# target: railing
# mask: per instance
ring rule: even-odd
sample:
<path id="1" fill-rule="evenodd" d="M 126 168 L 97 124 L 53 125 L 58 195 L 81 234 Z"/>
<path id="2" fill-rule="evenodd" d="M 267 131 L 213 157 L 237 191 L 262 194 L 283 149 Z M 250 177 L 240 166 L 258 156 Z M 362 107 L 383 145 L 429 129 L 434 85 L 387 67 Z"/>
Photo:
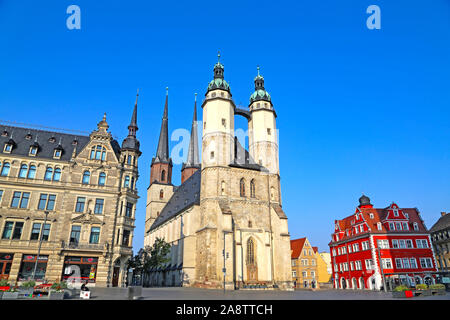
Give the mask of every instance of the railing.
<path id="1" fill-rule="evenodd" d="M 124 224 L 130 226 L 134 226 L 135 219 L 134 219 L 130 217 L 124 216 L 120 216 L 118 220 L 118 224 Z"/>
<path id="2" fill-rule="evenodd" d="M 108 250 L 108 244 L 101 244 L 79 243 L 71 242 L 67 243 L 63 241 L 62 240 L 61 247 L 62 249 L 77 250 L 84 250 L 99 251 L 103 251 Z"/>

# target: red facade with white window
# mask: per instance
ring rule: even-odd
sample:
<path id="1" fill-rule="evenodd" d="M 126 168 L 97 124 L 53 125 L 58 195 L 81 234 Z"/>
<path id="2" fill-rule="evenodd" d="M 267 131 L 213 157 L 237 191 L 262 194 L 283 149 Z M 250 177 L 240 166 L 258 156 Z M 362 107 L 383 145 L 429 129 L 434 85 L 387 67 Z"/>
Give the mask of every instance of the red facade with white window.
<path id="1" fill-rule="evenodd" d="M 391 290 L 397 285 L 402 284 L 413 286 L 418 283 L 435 283 L 436 262 L 429 234 L 416 208 L 400 208 L 394 203 L 383 209 L 374 209 L 368 197 L 364 196 L 360 198 L 360 204 L 356 209 L 354 214 L 341 220 L 335 220 L 335 229 L 332 235 L 332 241 L 329 243 L 333 273 L 334 287 L 342 289 L 379 289 L 385 285 Z"/>

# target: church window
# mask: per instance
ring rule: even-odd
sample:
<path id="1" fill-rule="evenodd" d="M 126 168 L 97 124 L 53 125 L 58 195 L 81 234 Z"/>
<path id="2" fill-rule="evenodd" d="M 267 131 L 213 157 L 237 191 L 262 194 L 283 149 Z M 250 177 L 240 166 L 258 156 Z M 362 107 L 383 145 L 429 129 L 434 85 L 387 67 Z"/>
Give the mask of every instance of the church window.
<path id="1" fill-rule="evenodd" d="M 161 173 L 161 181 L 165 181 L 166 177 L 166 173 L 164 169 Z"/>
<path id="2" fill-rule="evenodd" d="M 221 195 L 225 195 L 226 194 L 225 192 L 225 188 L 226 186 L 225 181 L 222 181 L 221 184 Z"/>
<path id="3" fill-rule="evenodd" d="M 214 159 L 214 151 L 211 151 L 210 155 L 210 159 Z"/>
<path id="4" fill-rule="evenodd" d="M 271 187 L 270 192 L 270 196 L 272 201 L 275 201 L 275 188 L 273 187 Z"/>
<path id="5" fill-rule="evenodd" d="M 251 198 L 255 198 L 255 182 L 253 178 L 250 183 L 250 194 Z"/>
<path id="6" fill-rule="evenodd" d="M 251 228 L 252 226 L 252 222 L 250 219 L 248 222 L 248 227 Z"/>
<path id="7" fill-rule="evenodd" d="M 90 180 L 90 171 L 86 170 L 87 171 L 84 171 L 82 180 L 82 184 L 89 184 Z"/>
<path id="8" fill-rule="evenodd" d="M 222 118 L 222 124 L 225 128 L 226 126 L 226 119 Z"/>
<path id="9" fill-rule="evenodd" d="M 224 93 L 222 91 L 221 93 L 221 97 L 224 97 Z"/>
<path id="10" fill-rule="evenodd" d="M 206 129 L 206 120 L 204 123 L 204 129 Z"/>
<path id="11" fill-rule="evenodd" d="M 163 199 L 164 197 L 164 192 L 162 188 L 160 191 L 160 199 Z"/>
<path id="12" fill-rule="evenodd" d="M 216 93 L 212 93 L 212 97 L 215 97 L 216 95 Z"/>
<path id="13" fill-rule="evenodd" d="M 245 197 L 245 180 L 243 177 L 240 181 L 240 195 L 241 197 Z"/>
<path id="14" fill-rule="evenodd" d="M 250 238 L 247 242 L 247 264 L 255 264 L 255 247 L 254 242 L 252 238 Z"/>
<path id="15" fill-rule="evenodd" d="M 269 128 L 267 128 L 267 134 L 270 135 L 271 135 L 271 129 Z"/>

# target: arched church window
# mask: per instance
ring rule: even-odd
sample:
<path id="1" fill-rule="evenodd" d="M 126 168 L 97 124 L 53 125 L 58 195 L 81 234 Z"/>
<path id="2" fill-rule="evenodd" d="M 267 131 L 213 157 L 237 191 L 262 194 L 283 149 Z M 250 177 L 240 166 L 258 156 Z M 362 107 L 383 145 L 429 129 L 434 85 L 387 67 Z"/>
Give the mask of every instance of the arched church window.
<path id="1" fill-rule="evenodd" d="M 164 169 L 161 173 L 161 181 L 165 181 L 166 177 L 166 173 Z"/>
<path id="2" fill-rule="evenodd" d="M 240 181 L 240 195 L 241 197 L 245 197 L 245 180 L 243 177 Z"/>
<path id="3" fill-rule="evenodd" d="M 164 192 L 162 188 L 160 191 L 160 199 L 163 199 L 164 197 Z"/>
<path id="4" fill-rule="evenodd" d="M 255 182 L 253 178 L 250 183 L 250 194 L 251 198 L 255 198 Z"/>
<path id="5" fill-rule="evenodd" d="M 254 242 L 252 238 L 250 238 L 247 242 L 247 264 L 255 264 L 255 246 Z"/>

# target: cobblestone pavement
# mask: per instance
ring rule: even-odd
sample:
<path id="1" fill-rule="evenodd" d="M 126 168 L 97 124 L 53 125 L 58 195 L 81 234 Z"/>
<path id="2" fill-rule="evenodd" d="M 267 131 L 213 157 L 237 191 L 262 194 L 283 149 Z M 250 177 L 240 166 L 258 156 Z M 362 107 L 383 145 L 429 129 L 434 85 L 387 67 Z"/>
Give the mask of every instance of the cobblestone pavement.
<path id="1" fill-rule="evenodd" d="M 228 291 L 225 293 L 221 290 L 216 290 L 192 288 L 175 288 L 143 288 L 141 299 L 146 300 L 406 300 L 404 299 L 396 299 L 392 297 L 392 293 L 388 293 L 373 291 L 335 290 L 333 289 L 310 291 L 306 290 L 286 291 L 249 291 L 245 290 Z M 128 299 L 128 288 L 91 288 L 91 300 L 124 300 Z M 450 291 L 447 294 L 442 296 L 417 297 L 406 299 L 409 300 L 450 300 Z"/>

